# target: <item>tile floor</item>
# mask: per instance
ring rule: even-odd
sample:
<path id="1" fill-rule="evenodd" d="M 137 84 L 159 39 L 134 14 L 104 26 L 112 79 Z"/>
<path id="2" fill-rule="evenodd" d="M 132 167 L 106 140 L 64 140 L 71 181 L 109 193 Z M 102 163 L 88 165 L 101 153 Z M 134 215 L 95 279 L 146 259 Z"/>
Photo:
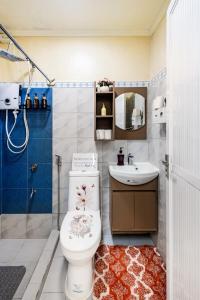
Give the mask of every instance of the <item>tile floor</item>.
<path id="1" fill-rule="evenodd" d="M 40 256 L 45 246 L 47 239 L 0 239 L 0 266 L 11 266 L 24 265 L 26 268 L 26 272 L 19 287 L 18 288 L 13 299 L 13 300 L 22 299 L 25 290 L 29 282 L 33 272 L 36 266 Z"/>
<path id="2" fill-rule="evenodd" d="M 110 245 L 132 245 L 136 246 L 145 245 L 153 245 L 153 242 L 149 234 L 143 235 L 122 235 L 124 236 L 117 235 L 113 235 L 109 234 L 111 235 L 104 235 L 103 238 L 103 243 Z"/>
<path id="3" fill-rule="evenodd" d="M 61 252 L 60 244 L 58 244 L 49 272 L 45 283 L 43 289 L 40 299 L 41 300 L 66 300 L 64 292 L 64 286 L 66 277 L 67 267 L 67 263 Z M 137 246 L 142 245 L 153 245 L 153 243 L 151 239 L 148 235 L 132 236 L 128 235 L 130 236 L 115 236 L 113 239 L 113 244 L 126 245 L 133 245 Z M 104 244 L 106 241 L 106 239 L 104 239 Z"/>

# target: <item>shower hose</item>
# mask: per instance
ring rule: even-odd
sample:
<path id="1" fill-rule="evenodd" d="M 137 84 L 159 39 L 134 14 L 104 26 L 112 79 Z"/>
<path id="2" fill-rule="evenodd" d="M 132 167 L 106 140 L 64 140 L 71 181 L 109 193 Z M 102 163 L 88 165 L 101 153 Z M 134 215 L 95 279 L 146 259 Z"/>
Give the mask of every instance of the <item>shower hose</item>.
<path id="1" fill-rule="evenodd" d="M 14 121 L 13 125 L 9 131 L 8 126 L 8 110 L 6 110 L 6 119 L 5 124 L 7 140 L 7 147 L 10 152 L 14 154 L 19 154 L 23 152 L 26 148 L 28 144 L 29 138 L 29 129 L 27 119 L 26 109 L 24 107 L 23 112 L 23 118 L 25 129 L 25 140 L 23 144 L 19 145 L 14 144 L 12 140 L 11 139 L 11 135 L 13 132 L 15 128 L 17 121 L 17 117 L 19 112 L 20 111 L 16 110 L 13 111 Z M 29 81 L 29 85 L 26 92 L 25 99 L 26 99 L 28 93 L 29 93 L 31 86 L 34 68 L 31 69 L 30 67 L 30 63 L 28 60 L 28 67 Z"/>
<path id="2" fill-rule="evenodd" d="M 6 126 L 7 143 L 7 147 L 11 153 L 12 152 L 14 154 L 19 154 L 23 152 L 26 148 L 29 140 L 29 131 L 27 119 L 26 110 L 25 108 L 23 111 L 23 117 L 25 128 L 25 140 L 23 144 L 19 145 L 14 144 L 11 139 L 11 135 L 16 125 L 17 121 L 17 119 L 18 111 L 16 110 L 13 111 L 14 118 L 14 122 L 12 127 L 9 132 L 8 125 L 8 110 L 6 110 Z"/>

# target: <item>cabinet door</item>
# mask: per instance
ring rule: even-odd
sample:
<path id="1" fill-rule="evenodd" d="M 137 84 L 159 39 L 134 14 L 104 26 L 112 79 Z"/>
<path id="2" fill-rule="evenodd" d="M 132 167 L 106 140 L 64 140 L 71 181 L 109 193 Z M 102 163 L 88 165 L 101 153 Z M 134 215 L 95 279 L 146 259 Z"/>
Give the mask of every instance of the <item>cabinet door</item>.
<path id="1" fill-rule="evenodd" d="M 140 191 L 138 192 L 134 192 L 135 215 L 134 230 L 139 231 L 156 231 L 157 229 L 157 193 L 153 191 Z"/>
<path id="2" fill-rule="evenodd" d="M 113 192 L 112 195 L 111 220 L 112 218 L 112 231 L 115 232 L 125 232 L 132 231 L 134 226 L 134 197 L 133 192 L 129 192 L 123 191 L 121 192 Z"/>

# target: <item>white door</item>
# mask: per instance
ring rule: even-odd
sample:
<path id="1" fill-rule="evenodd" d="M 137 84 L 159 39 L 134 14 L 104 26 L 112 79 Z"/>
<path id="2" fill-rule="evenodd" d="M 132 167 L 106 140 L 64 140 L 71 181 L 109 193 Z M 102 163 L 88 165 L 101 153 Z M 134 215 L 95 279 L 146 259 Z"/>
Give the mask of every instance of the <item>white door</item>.
<path id="1" fill-rule="evenodd" d="M 179 0 L 172 1 L 169 7 L 167 19 L 168 24 L 167 59 L 168 74 L 169 114 L 169 152 L 171 160 L 170 167 L 169 195 L 167 215 L 168 241 L 167 259 L 168 275 L 168 300 L 200 300 L 200 0 Z"/>

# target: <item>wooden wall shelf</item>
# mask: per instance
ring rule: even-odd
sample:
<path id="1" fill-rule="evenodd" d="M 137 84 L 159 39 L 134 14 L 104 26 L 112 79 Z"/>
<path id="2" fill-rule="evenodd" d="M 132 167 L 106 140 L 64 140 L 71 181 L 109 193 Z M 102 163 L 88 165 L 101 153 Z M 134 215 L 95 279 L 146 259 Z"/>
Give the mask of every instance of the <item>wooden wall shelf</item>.
<path id="1" fill-rule="evenodd" d="M 114 131 L 115 127 L 114 114 L 114 109 L 115 93 L 114 82 L 113 85 L 113 90 L 108 92 L 97 92 L 96 87 L 96 81 L 94 84 L 94 96 L 95 101 L 94 110 L 94 136 L 95 140 L 106 140 L 104 141 L 113 140 L 114 138 Z M 101 109 L 104 103 L 105 106 L 107 115 L 102 117 L 101 113 Z M 104 138 L 100 138 L 97 133 L 97 130 L 102 130 L 104 134 L 105 132 L 105 136 Z M 106 134 L 105 131 L 110 129 L 111 133 L 110 138 L 106 138 Z M 109 134 L 108 131 L 107 134 Z"/>
<path id="2" fill-rule="evenodd" d="M 113 91 L 108 91 L 110 92 L 96 92 L 96 94 L 113 94 Z"/>
<path id="3" fill-rule="evenodd" d="M 96 82 L 94 82 L 94 140 L 106 140 L 104 141 L 112 140 L 142 140 L 146 139 L 147 125 L 147 87 L 115 87 L 115 85 L 113 82 L 113 90 L 108 92 L 98 92 L 96 86 Z M 128 92 L 132 92 L 137 93 L 141 95 L 145 98 L 145 126 L 133 131 L 134 130 L 123 130 L 115 125 L 115 99 L 120 95 Z M 98 130 L 111 130 L 111 135 L 110 139 L 106 138 L 99 138 L 99 134 Z M 101 116 L 101 110 L 103 103 L 105 105 L 107 116 Z"/>
<path id="4" fill-rule="evenodd" d="M 96 118 L 113 118 L 113 115 L 105 115 L 107 116 L 96 115 Z"/>

